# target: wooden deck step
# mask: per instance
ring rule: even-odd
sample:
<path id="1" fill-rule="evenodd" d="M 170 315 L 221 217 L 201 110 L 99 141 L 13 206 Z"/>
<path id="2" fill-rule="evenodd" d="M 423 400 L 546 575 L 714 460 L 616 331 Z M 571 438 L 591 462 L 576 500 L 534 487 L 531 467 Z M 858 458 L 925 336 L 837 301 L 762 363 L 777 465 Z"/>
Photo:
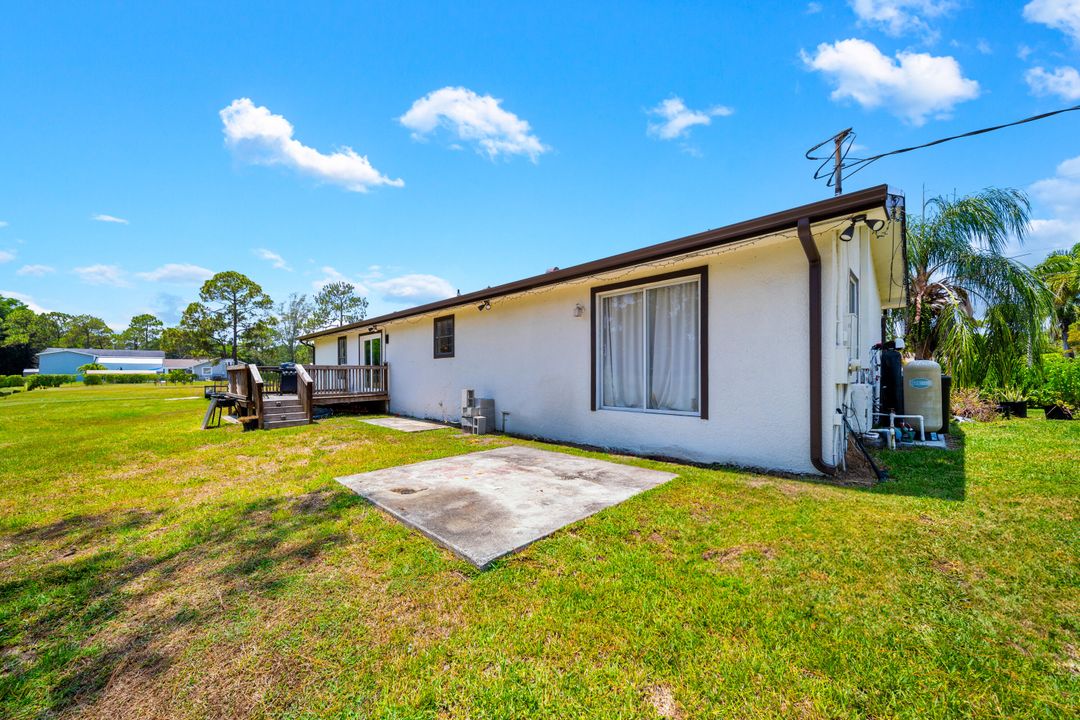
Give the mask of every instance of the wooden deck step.
<path id="1" fill-rule="evenodd" d="M 264 411 L 264 419 L 267 421 L 280 421 L 302 419 L 307 419 L 307 414 L 300 409 L 292 410 L 282 410 L 273 409 Z"/>
<path id="2" fill-rule="evenodd" d="M 305 416 L 298 419 L 294 419 L 280 420 L 272 419 L 268 416 L 262 427 L 267 430 L 305 425 L 309 424 L 309 420 Z"/>

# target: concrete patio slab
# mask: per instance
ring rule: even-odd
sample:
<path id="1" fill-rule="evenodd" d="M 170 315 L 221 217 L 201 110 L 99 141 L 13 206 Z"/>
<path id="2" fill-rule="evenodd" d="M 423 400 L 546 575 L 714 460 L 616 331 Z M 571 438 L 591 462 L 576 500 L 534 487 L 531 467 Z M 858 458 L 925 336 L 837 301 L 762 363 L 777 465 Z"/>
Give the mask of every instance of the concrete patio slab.
<path id="1" fill-rule="evenodd" d="M 403 417 L 386 417 L 382 418 L 374 418 L 362 419 L 361 422 L 404 432 L 420 432 L 441 429 L 445 429 L 449 426 Z"/>
<path id="2" fill-rule="evenodd" d="M 512 446 L 338 478 L 338 482 L 481 569 L 497 559 L 517 551 L 563 527 L 675 478 L 675 474 L 519 446 Z"/>

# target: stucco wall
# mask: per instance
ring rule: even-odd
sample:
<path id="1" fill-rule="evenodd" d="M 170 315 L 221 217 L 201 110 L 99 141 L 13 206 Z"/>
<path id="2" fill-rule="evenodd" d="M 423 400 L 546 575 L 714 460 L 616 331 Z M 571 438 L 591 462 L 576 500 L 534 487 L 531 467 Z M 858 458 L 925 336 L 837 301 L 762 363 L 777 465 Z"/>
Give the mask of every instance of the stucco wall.
<path id="1" fill-rule="evenodd" d="M 498 429 L 503 430 L 502 411 L 510 412 L 505 427 L 512 433 L 594 445 L 637 453 L 801 472 L 815 472 L 809 460 L 808 275 L 806 258 L 797 240 L 791 237 L 769 240 L 714 256 L 693 258 L 673 266 L 617 272 L 586 282 L 549 288 L 523 296 L 492 299 L 490 309 L 480 313 L 474 305 L 455 309 L 455 358 L 433 359 L 433 315 L 392 322 L 382 328 L 388 335 L 384 357 L 390 365 L 391 412 L 454 422 L 459 418 L 460 390 L 473 387 L 479 397 L 495 398 Z M 709 418 L 604 410 L 591 411 L 590 287 L 703 265 L 709 267 Z M 816 238 L 823 262 L 824 398 L 822 414 L 826 461 L 834 462 L 836 406 L 843 400 L 847 381 L 847 348 L 838 342 L 838 330 L 845 314 L 848 269 L 860 276 L 862 359 L 869 359 L 869 346 L 879 339 L 880 306 L 873 272 L 869 272 L 869 239 L 861 230 L 858 240 L 840 244 L 835 231 Z M 316 364 L 337 363 L 336 335 L 315 339 Z M 349 364 L 358 362 L 358 332 L 347 333 Z M 582 317 L 574 317 L 574 306 L 579 303 L 586 309 Z"/>

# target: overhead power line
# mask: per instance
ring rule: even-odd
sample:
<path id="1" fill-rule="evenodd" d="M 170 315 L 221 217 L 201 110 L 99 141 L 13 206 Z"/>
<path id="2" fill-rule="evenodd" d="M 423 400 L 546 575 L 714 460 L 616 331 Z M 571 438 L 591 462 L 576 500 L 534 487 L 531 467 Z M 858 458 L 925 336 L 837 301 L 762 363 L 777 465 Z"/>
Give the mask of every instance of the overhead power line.
<path id="1" fill-rule="evenodd" d="M 956 140 L 975 136 L 1044 119 L 1069 112 L 1080 110 L 1080 105 L 1075 105 L 1010 122 L 938 139 L 918 145 L 898 149 L 864 158 L 848 157 L 856 135 L 850 127 L 809 149 L 804 156 L 810 161 L 821 161 L 814 175 L 814 180 L 827 179 L 827 186 L 836 188 L 836 195 L 841 193 L 843 181 L 880 159 L 938 145 Z M 814 154 L 827 145 L 831 146 L 828 154 Z"/>

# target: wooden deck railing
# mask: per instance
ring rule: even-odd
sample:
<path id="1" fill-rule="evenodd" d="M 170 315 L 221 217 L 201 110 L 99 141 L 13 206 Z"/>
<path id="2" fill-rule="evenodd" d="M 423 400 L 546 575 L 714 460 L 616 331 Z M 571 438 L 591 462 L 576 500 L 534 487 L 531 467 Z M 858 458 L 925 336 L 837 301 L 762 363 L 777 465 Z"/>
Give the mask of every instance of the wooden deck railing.
<path id="1" fill-rule="evenodd" d="M 280 366 L 275 365 L 273 366 L 255 366 L 263 379 L 263 391 L 266 393 L 277 393 L 281 392 L 281 373 Z"/>
<path id="2" fill-rule="evenodd" d="M 305 414 L 310 422 L 316 404 L 322 399 L 325 403 L 336 403 L 371 400 L 386 400 L 388 392 L 388 365 L 349 366 L 296 364 L 296 379 L 295 390 L 286 383 L 285 388 L 288 392 L 282 393 L 281 367 L 241 363 L 227 368 L 227 392 L 244 410 L 245 417 L 262 423 L 268 395 L 296 395 Z"/>
<path id="3" fill-rule="evenodd" d="M 388 365 L 358 365 L 354 366 L 334 365 L 310 365 L 306 366 L 313 383 L 313 395 L 316 399 L 321 396 L 360 395 L 383 395 L 387 393 L 388 383 Z"/>
<path id="4" fill-rule="evenodd" d="M 265 382 L 257 366 L 253 364 L 246 364 L 242 363 L 227 367 L 228 389 L 228 394 L 237 400 L 246 411 L 248 416 L 261 418 L 263 414 L 263 395 L 265 391 Z"/>
<path id="5" fill-rule="evenodd" d="M 302 407 L 310 421 L 313 414 L 313 393 L 314 385 L 312 379 L 307 370 L 302 364 L 296 364 L 297 378 L 297 394 L 300 400 Z"/>
<path id="6" fill-rule="evenodd" d="M 263 414 L 263 395 L 265 391 L 265 384 L 258 366 L 249 363 L 247 366 L 250 378 L 250 382 L 253 388 L 251 394 L 253 402 L 254 416 L 258 418 L 261 425 Z"/>
<path id="7" fill-rule="evenodd" d="M 239 399 L 249 399 L 251 395 L 251 377 L 246 364 L 236 364 L 227 367 L 227 392 L 231 395 Z"/>

